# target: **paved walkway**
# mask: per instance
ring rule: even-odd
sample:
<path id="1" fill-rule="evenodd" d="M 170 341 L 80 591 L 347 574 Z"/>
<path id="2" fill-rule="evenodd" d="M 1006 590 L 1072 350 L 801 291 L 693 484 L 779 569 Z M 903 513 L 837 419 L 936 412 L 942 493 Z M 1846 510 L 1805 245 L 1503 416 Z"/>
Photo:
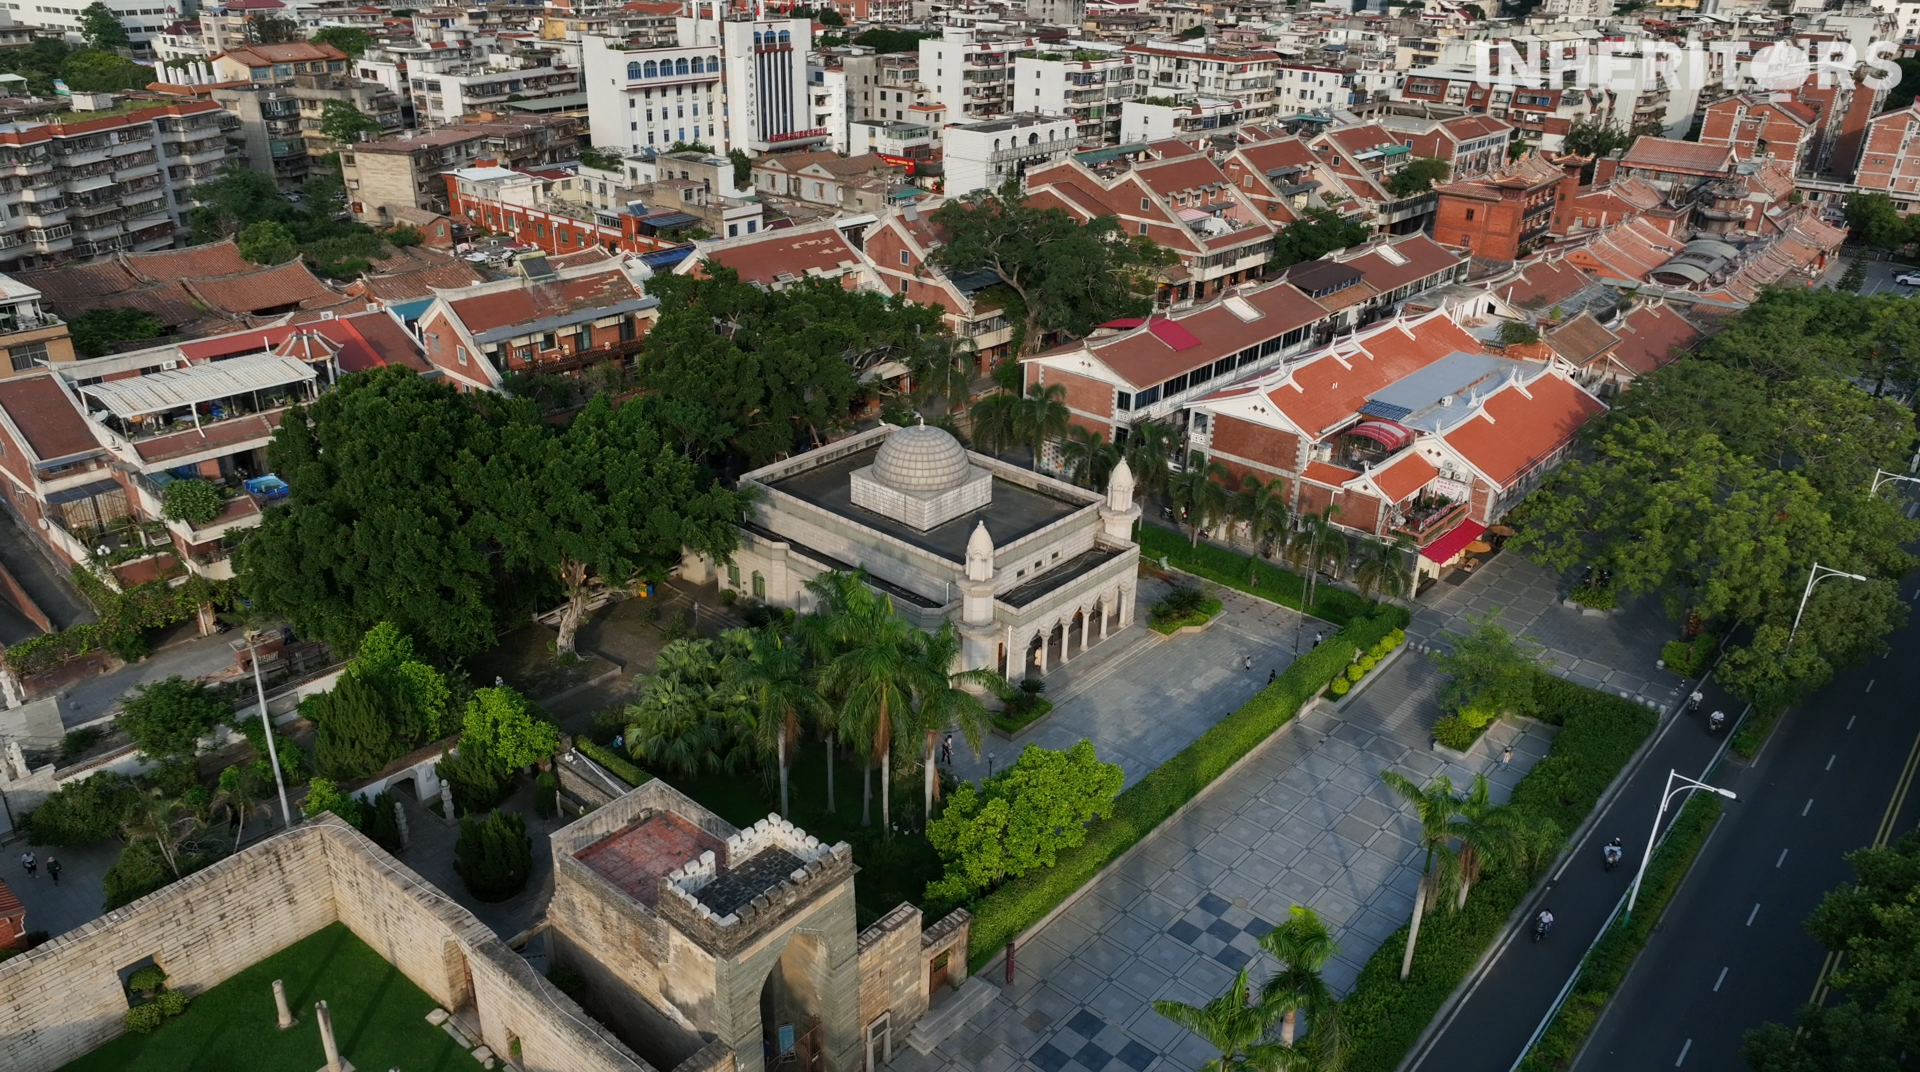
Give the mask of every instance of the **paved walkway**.
<path id="1" fill-rule="evenodd" d="M 955 771 L 969 781 L 1006 766 L 1029 744 L 1063 750 L 1083 739 L 1092 740 L 1100 759 L 1121 765 L 1129 785 L 1165 762 L 1265 686 L 1270 676 L 1292 664 L 1298 612 L 1212 584 L 1205 587 L 1223 601 L 1222 616 L 1200 633 L 1165 638 L 1147 627 L 1148 610 L 1171 586 L 1145 577 L 1139 584 L 1135 624 L 1049 672 L 1047 697 L 1056 705 L 1043 721 L 1011 741 L 990 732 L 982 741 L 982 754 L 976 757 L 956 735 Z M 1316 630 L 1333 628 L 1308 617 L 1301 643 L 1310 645 Z"/>
<path id="2" fill-rule="evenodd" d="M 1501 553 L 1457 585 L 1439 585 L 1416 606 L 1408 634 L 1423 644 L 1445 643 L 1444 634 L 1469 630 L 1467 619 L 1495 610 L 1506 628 L 1534 639 L 1545 647 L 1556 675 L 1616 694 L 1667 705 L 1678 695 L 1679 677 L 1657 667 L 1665 641 L 1678 637 L 1677 628 L 1667 619 L 1657 597 L 1631 598 L 1616 614 L 1595 617 L 1561 605 L 1568 586 L 1555 572 L 1512 553 Z"/>
<path id="3" fill-rule="evenodd" d="M 473 897 L 455 869 L 454 850 L 459 831 L 457 824 L 448 823 L 429 811 L 404 788 L 394 794 L 406 811 L 410 844 L 395 856 L 426 880 L 473 913 L 503 939 L 511 939 L 540 921 L 553 894 L 553 866 L 549 842 L 550 834 L 572 820 L 562 817 L 538 818 L 533 811 L 533 780 L 522 776 L 514 793 L 500 805 L 500 810 L 517 811 L 525 821 L 532 844 L 532 868 L 526 889 L 504 902 L 484 903 Z"/>
<path id="4" fill-rule="evenodd" d="M 1428 749 L 1437 674 L 1411 651 L 1383 669 L 1343 711 L 1321 711 L 1274 734 L 1240 769 L 1220 780 L 1189 810 L 1164 824 L 1018 951 L 1016 981 L 931 1056 L 896 1049 L 893 1069 L 986 1070 L 1037 1067 L 1049 1072 L 1186 1071 L 1217 1055 L 1206 1044 L 1153 1012 L 1150 1001 L 1164 997 L 1198 1005 L 1219 995 L 1239 967 L 1258 958 L 1256 939 L 1298 903 L 1312 907 L 1335 929 L 1342 951 L 1326 972 L 1331 985 L 1344 992 L 1368 957 L 1407 918 L 1418 881 L 1415 821 L 1379 778 L 1381 770 L 1395 769 L 1420 783 L 1443 772 L 1462 784 L 1484 769 L 1501 799 L 1550 745 L 1552 729 L 1529 723 L 1497 725 L 1479 745 L 1472 769 L 1447 762 Z M 1511 741 L 1515 752 L 1510 768 L 1485 759 Z"/>

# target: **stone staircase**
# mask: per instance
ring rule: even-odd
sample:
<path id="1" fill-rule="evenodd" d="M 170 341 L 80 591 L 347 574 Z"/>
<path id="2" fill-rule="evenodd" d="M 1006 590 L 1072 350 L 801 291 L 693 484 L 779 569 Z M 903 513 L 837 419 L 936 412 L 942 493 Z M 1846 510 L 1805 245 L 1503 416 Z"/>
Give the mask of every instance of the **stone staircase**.
<path id="1" fill-rule="evenodd" d="M 923 1055 L 930 1054 L 938 1045 L 962 1026 L 973 1016 L 991 1004 L 1000 993 L 999 988 L 976 976 L 967 979 L 957 991 L 936 1005 L 920 1018 L 909 1033 L 907 1042 L 914 1050 Z"/>

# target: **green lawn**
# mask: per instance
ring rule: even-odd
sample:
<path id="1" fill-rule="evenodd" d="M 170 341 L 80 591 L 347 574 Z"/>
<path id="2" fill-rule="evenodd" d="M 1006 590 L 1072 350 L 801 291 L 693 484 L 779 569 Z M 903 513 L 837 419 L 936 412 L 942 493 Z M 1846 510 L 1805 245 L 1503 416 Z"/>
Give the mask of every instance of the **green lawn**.
<path id="1" fill-rule="evenodd" d="M 843 746 L 835 771 L 837 812 L 826 811 L 826 750 L 821 742 L 808 740 L 801 745 L 790 775 L 790 820 L 828 845 L 844 840 L 853 848 L 854 862 L 861 868 L 855 884 L 860 926 L 869 925 L 904 901 L 920 905 L 927 883 L 943 874 L 939 857 L 922 833 L 922 782 L 917 775 L 895 779 L 891 813 L 897 830 L 891 839 L 883 837 L 880 823 L 879 772 L 874 772 L 873 826 L 861 827 L 861 770 Z M 755 771 L 735 775 L 711 776 L 692 781 L 668 776 L 669 783 L 738 827 L 744 827 L 778 811 L 778 782 Z M 956 735 L 956 748 L 965 748 Z"/>
<path id="2" fill-rule="evenodd" d="M 198 997 L 183 1015 L 148 1035 L 126 1034 L 64 1067 L 66 1072 L 313 1072 L 324 1065 L 324 1055 L 312 1007 L 317 1000 L 328 1000 L 342 1054 L 358 1068 L 372 1072 L 396 1068 L 409 1072 L 436 1072 L 477 1068 L 469 1054 L 424 1019 L 436 1003 L 338 922 L 255 965 Z M 278 1031 L 271 982 L 284 979 L 298 1023 L 286 1032 Z"/>

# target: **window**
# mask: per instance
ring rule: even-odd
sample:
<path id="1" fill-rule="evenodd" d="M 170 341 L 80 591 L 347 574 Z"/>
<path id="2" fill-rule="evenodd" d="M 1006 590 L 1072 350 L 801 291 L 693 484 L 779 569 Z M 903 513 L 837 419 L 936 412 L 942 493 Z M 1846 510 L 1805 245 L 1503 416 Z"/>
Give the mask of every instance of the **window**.
<path id="1" fill-rule="evenodd" d="M 555 333 L 551 332 L 543 333 L 541 345 L 543 349 L 550 350 L 555 349 L 557 345 L 557 339 Z"/>
<path id="2" fill-rule="evenodd" d="M 48 359 L 48 349 L 44 343 L 33 343 L 14 347 L 9 350 L 9 357 L 13 371 L 23 371 L 31 369 Z"/>
<path id="3" fill-rule="evenodd" d="M 737 564 L 730 564 L 727 567 L 728 586 L 733 589 L 738 589 L 740 585 L 740 572 Z"/>
<path id="4" fill-rule="evenodd" d="M 1475 219 L 1475 211 L 1472 207 L 1465 210 L 1465 219 L 1470 222 Z"/>
<path id="5" fill-rule="evenodd" d="M 1140 208 L 1143 210 L 1148 210 L 1151 206 L 1150 200 L 1144 197 L 1140 199 Z"/>
<path id="6" fill-rule="evenodd" d="M 1148 223 L 1143 221 L 1138 224 L 1138 234 L 1144 236 L 1148 234 Z"/>
<path id="7" fill-rule="evenodd" d="M 456 346 L 456 355 L 458 363 L 465 366 L 468 362 L 467 352 L 463 346 Z"/>
<path id="8" fill-rule="evenodd" d="M 753 597 L 763 601 L 766 597 L 766 590 L 765 579 L 761 572 L 755 570 L 751 576 L 751 588 Z"/>
<path id="9" fill-rule="evenodd" d="M 910 266 L 910 253 L 904 249 L 899 252 L 900 265 L 905 266 Z"/>

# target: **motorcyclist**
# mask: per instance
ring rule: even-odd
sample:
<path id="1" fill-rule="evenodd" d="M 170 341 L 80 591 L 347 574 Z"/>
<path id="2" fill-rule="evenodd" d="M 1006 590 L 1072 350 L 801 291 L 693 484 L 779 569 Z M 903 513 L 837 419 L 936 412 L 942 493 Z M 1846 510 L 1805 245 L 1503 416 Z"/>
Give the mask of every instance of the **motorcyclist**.
<path id="1" fill-rule="evenodd" d="M 1550 910 L 1543 908 L 1536 917 L 1534 932 L 1534 940 L 1537 942 L 1549 932 L 1554 922 L 1554 917 Z"/>
<path id="2" fill-rule="evenodd" d="M 1697 690 L 1692 692 L 1689 698 L 1688 711 L 1689 714 L 1696 713 L 1704 699 L 1703 693 Z"/>
<path id="3" fill-rule="evenodd" d="M 1615 836 L 1603 849 L 1603 855 L 1606 865 L 1609 870 L 1621 861 L 1624 851 L 1621 838 Z"/>
<path id="4" fill-rule="evenodd" d="M 1726 715 L 1724 711 L 1716 709 L 1709 717 L 1710 729 L 1716 731 L 1722 728 L 1726 720 Z"/>

